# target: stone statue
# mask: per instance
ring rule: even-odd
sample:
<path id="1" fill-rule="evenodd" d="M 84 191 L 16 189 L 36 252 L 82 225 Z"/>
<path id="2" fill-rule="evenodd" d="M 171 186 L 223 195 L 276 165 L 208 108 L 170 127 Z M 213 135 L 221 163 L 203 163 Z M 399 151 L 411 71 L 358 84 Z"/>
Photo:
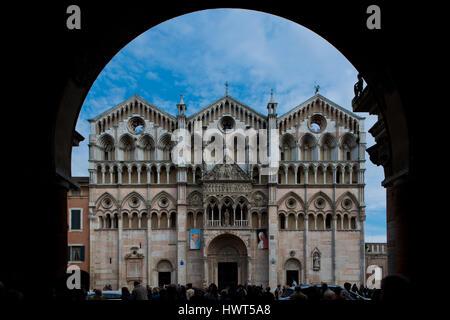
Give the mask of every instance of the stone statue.
<path id="1" fill-rule="evenodd" d="M 358 74 L 358 81 L 354 86 L 354 91 L 355 97 L 359 97 L 361 94 L 363 90 L 363 79 L 361 75 L 362 74 Z"/>
<path id="2" fill-rule="evenodd" d="M 314 87 L 315 91 L 315 94 L 319 94 L 318 93 L 320 89 L 320 86 L 319 85 L 315 85 Z"/>
<path id="3" fill-rule="evenodd" d="M 224 220 L 225 220 L 224 222 L 225 226 L 229 226 L 230 214 L 228 209 L 226 209 L 224 215 Z"/>
<path id="4" fill-rule="evenodd" d="M 318 270 L 320 270 L 320 258 L 318 253 L 316 251 L 313 255 L 313 269 L 317 271 Z"/>

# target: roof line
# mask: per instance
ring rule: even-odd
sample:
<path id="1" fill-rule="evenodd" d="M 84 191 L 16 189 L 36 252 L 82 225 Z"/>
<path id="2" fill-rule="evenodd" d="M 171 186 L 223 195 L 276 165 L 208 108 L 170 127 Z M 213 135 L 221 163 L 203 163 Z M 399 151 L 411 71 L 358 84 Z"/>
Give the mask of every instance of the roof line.
<path id="1" fill-rule="evenodd" d="M 107 110 L 102 113 L 94 118 L 88 119 L 89 122 L 96 121 L 114 111 L 125 104 L 132 101 L 133 98 L 149 106 L 150 106 L 173 120 L 176 120 L 176 117 L 162 110 L 156 106 L 151 103 L 150 103 L 135 93 L 134 95 L 128 98 L 122 102 Z"/>
<path id="2" fill-rule="evenodd" d="M 229 95 L 227 96 L 223 96 L 214 102 L 210 104 L 193 114 L 186 119 L 189 120 L 193 118 L 197 115 L 203 112 L 207 109 L 214 105 L 218 102 L 224 99 L 229 99 L 234 101 L 245 107 L 259 116 L 265 119 L 268 117 L 258 112 L 252 108 L 236 99 Z"/>
<path id="3" fill-rule="evenodd" d="M 320 98 L 325 101 L 329 104 L 335 107 L 341 111 L 350 115 L 353 117 L 357 118 L 359 120 L 364 120 L 365 118 L 366 117 L 361 117 L 349 110 L 342 107 L 336 103 L 332 101 L 318 93 L 318 94 L 315 95 L 309 98 L 300 104 L 278 117 L 278 119 L 280 119 L 296 110 L 302 109 L 306 106 L 303 106 L 311 100 L 313 100 L 316 98 Z"/>

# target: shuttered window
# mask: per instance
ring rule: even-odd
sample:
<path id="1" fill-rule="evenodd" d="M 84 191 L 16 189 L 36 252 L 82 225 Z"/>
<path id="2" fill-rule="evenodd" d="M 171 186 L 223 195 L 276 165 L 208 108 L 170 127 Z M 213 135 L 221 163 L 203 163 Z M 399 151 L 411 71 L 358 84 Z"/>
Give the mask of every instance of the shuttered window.
<path id="1" fill-rule="evenodd" d="M 71 261 L 85 261 L 85 247 L 83 246 L 73 246 L 69 245 L 68 248 L 68 260 Z"/>
<path id="2" fill-rule="evenodd" d="M 70 214 L 71 212 L 71 215 L 70 220 L 71 218 L 70 230 L 81 230 L 81 210 L 79 209 L 71 209 Z"/>

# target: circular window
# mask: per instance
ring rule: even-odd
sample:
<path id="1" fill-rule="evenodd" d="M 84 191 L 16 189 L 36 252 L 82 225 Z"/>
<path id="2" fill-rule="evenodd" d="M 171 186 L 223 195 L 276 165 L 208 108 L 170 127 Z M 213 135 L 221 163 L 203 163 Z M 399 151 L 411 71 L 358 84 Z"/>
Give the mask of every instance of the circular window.
<path id="1" fill-rule="evenodd" d="M 168 198 L 161 198 L 159 201 L 159 206 L 165 208 L 163 207 L 167 207 L 169 203 L 167 199 Z"/>
<path id="2" fill-rule="evenodd" d="M 286 206 L 289 208 L 294 208 L 296 205 L 296 200 L 293 198 L 291 198 L 286 201 Z"/>
<path id="3" fill-rule="evenodd" d="M 322 198 L 318 198 L 315 202 L 315 206 L 320 209 L 323 209 L 325 206 L 325 200 Z"/>
<path id="4" fill-rule="evenodd" d="M 110 208 L 112 206 L 112 202 L 109 198 L 105 198 L 103 201 L 103 207 L 108 208 Z"/>
<path id="5" fill-rule="evenodd" d="M 352 205 L 352 201 L 349 199 L 347 198 L 343 200 L 342 205 L 344 208 L 348 210 L 349 209 L 351 209 Z"/>
<path id="6" fill-rule="evenodd" d="M 309 129 L 314 133 L 320 133 L 324 131 L 325 129 L 327 124 L 326 120 L 322 115 L 318 114 L 313 114 L 309 120 L 308 125 Z"/>
<path id="7" fill-rule="evenodd" d="M 139 204 L 139 199 L 136 197 L 132 197 L 129 202 L 131 207 L 137 207 Z"/>
<path id="8" fill-rule="evenodd" d="M 133 134 L 139 135 L 144 133 L 145 126 L 145 122 L 142 118 L 138 117 L 134 117 L 130 119 L 128 123 L 128 130 Z"/>
<path id="9" fill-rule="evenodd" d="M 219 124 L 219 128 L 224 132 L 229 132 L 233 130 L 235 126 L 235 122 L 233 118 L 230 116 L 223 116 Z"/>

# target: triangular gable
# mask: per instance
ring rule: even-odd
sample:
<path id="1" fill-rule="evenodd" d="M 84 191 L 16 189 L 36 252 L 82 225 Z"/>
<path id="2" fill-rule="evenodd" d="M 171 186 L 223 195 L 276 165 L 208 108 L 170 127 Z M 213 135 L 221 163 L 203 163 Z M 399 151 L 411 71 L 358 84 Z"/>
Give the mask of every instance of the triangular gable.
<path id="1" fill-rule="evenodd" d="M 359 121 L 365 119 L 364 117 L 361 117 L 351 111 L 346 109 L 342 107 L 330 100 L 319 94 L 316 94 L 305 101 L 284 114 L 278 117 L 278 120 L 283 120 L 287 118 L 292 115 L 297 113 L 308 106 L 312 103 L 317 100 L 320 100 L 327 104 L 333 108 L 338 110 L 346 114 L 352 118 Z"/>
<path id="2" fill-rule="evenodd" d="M 252 113 L 258 117 L 265 119 L 268 117 L 256 111 L 250 107 L 232 97 L 228 95 L 229 96 L 224 96 L 200 110 L 195 113 L 187 118 L 187 121 L 193 120 L 204 114 L 207 111 L 214 108 L 214 107 L 223 103 L 224 105 L 227 100 L 229 100 L 228 101 L 238 105 L 242 108 L 247 110 L 248 112 Z"/>
<path id="3" fill-rule="evenodd" d="M 223 163 L 221 164 L 217 164 L 207 173 L 205 175 L 202 180 L 205 181 L 245 181 L 250 181 L 250 178 L 245 171 L 240 168 L 237 164 L 233 163 Z"/>
<path id="4" fill-rule="evenodd" d="M 131 104 L 137 102 L 142 104 L 147 107 L 156 111 L 164 115 L 172 120 L 173 120 L 177 119 L 172 115 L 162 110 L 155 106 L 136 94 L 115 106 L 107 110 L 101 114 L 87 121 L 93 122 L 97 121 L 108 116 L 108 115 L 112 114 L 126 105 Z"/>

